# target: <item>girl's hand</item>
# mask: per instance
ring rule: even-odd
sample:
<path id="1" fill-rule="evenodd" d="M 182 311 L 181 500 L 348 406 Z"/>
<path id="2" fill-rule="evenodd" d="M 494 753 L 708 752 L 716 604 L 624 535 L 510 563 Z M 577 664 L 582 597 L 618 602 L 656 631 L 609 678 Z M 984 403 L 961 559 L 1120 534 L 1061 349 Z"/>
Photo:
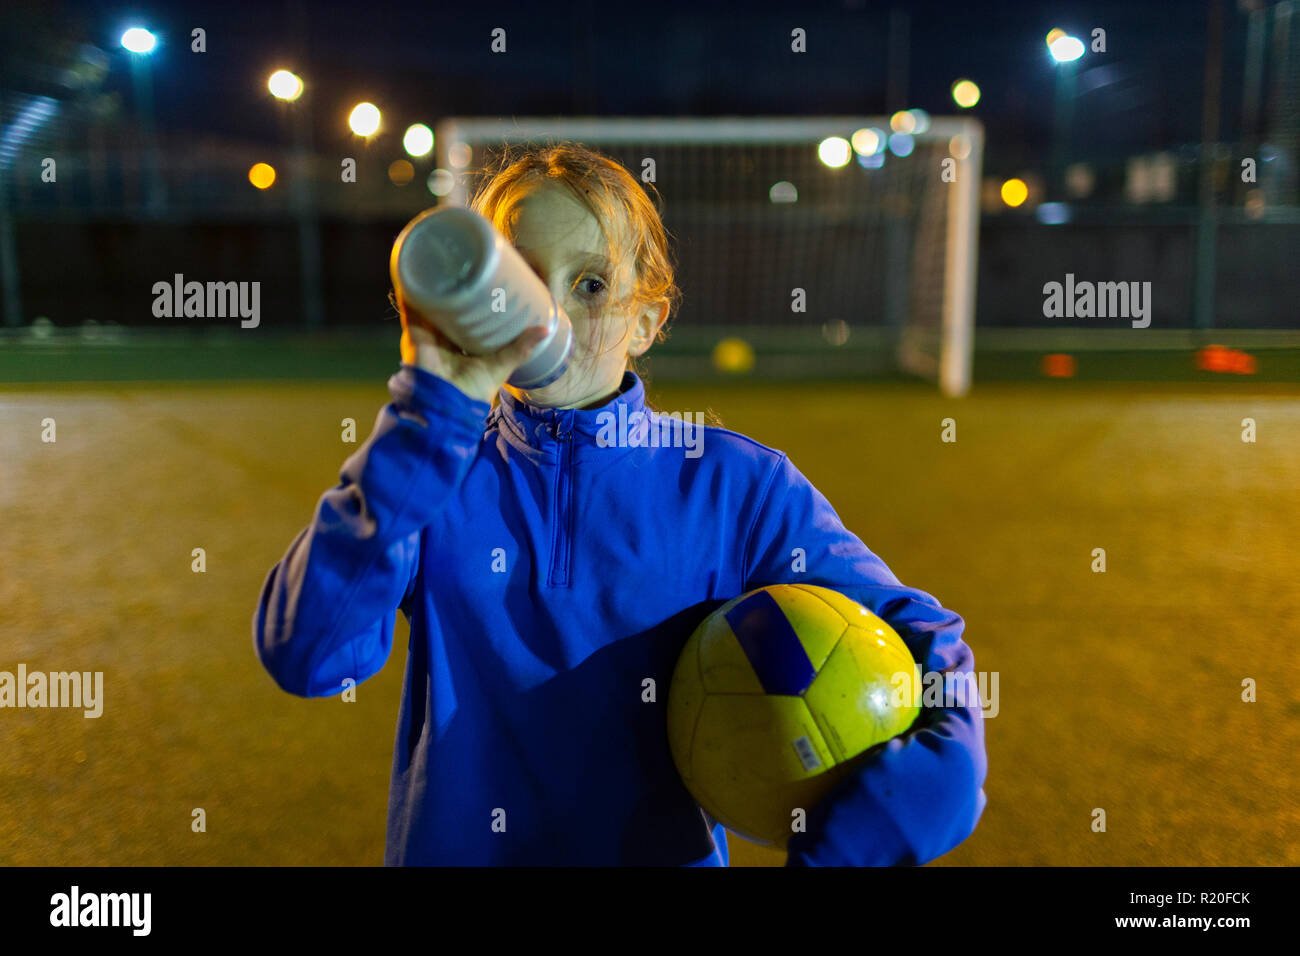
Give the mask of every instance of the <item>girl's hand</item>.
<path id="1" fill-rule="evenodd" d="M 417 311 L 404 303 L 399 292 L 397 302 L 403 330 L 400 345 L 402 362 L 420 367 L 449 382 L 471 398 L 491 404 L 501 387 L 537 344 L 545 338 L 546 330 L 541 327 L 530 327 L 496 353 L 484 356 L 467 356 Z"/>

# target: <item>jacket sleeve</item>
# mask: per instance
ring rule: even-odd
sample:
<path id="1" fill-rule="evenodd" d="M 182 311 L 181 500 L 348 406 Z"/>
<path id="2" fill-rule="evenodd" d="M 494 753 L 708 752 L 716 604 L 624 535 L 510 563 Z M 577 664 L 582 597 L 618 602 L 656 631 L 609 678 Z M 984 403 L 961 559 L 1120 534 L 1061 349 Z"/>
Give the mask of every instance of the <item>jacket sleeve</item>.
<path id="1" fill-rule="evenodd" d="M 816 807 L 808 808 L 807 831 L 791 835 L 786 866 L 855 865 L 921 865 L 949 851 L 971 835 L 987 802 L 983 787 L 987 771 L 982 712 L 976 695 L 966 694 L 961 706 L 924 708 L 910 731 L 874 748 Z M 962 639 L 964 621 L 926 593 L 903 586 L 890 569 L 845 527 L 825 497 L 782 454 L 760 497 L 745 551 L 745 591 L 774 583 L 806 583 L 838 590 L 890 623 L 912 652 L 923 673 L 970 674 L 965 686 L 974 687 L 974 656 Z M 795 571 L 795 549 L 802 549 L 806 570 Z"/>
<path id="2" fill-rule="evenodd" d="M 369 438 L 342 466 L 339 484 L 321 497 L 311 524 L 300 533 L 268 575 L 253 622 L 254 646 L 263 665 L 282 689 L 303 696 L 323 696 L 340 692 L 347 677 L 359 683 L 381 670 L 390 653 L 397 610 L 410 591 L 419 563 L 419 535 L 462 482 L 481 442 L 489 405 L 468 397 L 451 384 L 416 366 L 404 365 L 388 382 L 393 401 L 382 409 Z"/>

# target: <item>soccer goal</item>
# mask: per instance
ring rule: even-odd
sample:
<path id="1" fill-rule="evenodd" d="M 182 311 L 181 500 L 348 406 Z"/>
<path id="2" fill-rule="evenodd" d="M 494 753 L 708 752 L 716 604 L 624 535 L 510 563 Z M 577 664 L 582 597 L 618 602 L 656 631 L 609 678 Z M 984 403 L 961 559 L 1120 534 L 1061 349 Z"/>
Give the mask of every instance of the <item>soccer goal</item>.
<path id="1" fill-rule="evenodd" d="M 834 368 L 836 354 L 853 353 L 853 368 L 885 367 L 929 378 L 951 396 L 966 393 L 971 376 L 983 127 L 971 118 L 931 118 L 912 110 L 902 122 L 885 117 L 553 118 L 446 118 L 436 128 L 437 164 L 448 173 L 444 201 L 463 206 L 472 197 L 483 169 L 508 145 L 578 142 L 612 156 L 643 181 L 652 181 L 663 200 L 664 223 L 674 237 L 684 299 L 670 340 L 703 343 L 734 337 L 757 345 L 758 372 L 802 359 L 804 371 Z"/>

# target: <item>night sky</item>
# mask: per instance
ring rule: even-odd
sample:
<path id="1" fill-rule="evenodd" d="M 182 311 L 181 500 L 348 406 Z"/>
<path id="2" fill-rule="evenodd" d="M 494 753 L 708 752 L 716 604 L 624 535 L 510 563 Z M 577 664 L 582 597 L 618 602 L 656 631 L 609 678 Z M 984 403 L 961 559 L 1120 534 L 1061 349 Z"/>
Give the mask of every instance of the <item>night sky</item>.
<path id="1" fill-rule="evenodd" d="M 836 3 L 791 2 L 608 4 L 579 0 L 570 4 L 283 2 L 181 3 L 19 2 L 7 12 L 4 88 L 31 92 L 32 81 L 14 50 L 40 51 L 37 39 L 94 43 L 110 56 L 104 90 L 119 92 L 128 112 L 133 101 L 126 53 L 116 43 L 123 29 L 136 23 L 154 29 L 163 43 L 152 57 L 158 127 L 164 135 L 203 135 L 272 143 L 282 139 L 276 104 L 264 87 L 269 71 L 285 65 L 305 77 L 313 98 L 316 145 L 324 151 L 350 142 L 344 118 L 354 103 L 369 99 L 385 111 L 385 130 L 396 137 L 411 122 L 435 123 L 442 115 L 567 115 L 878 114 L 896 107 L 920 107 L 936 114 L 957 113 L 948 93 L 953 79 L 969 76 L 981 86 L 984 96 L 973 112 L 989 127 L 986 167 L 992 172 L 1046 161 L 1052 134 L 1054 70 L 1042 37 L 1056 25 L 1086 41 L 1094 26 L 1106 29 L 1108 52 L 1079 60 L 1072 158 L 1105 160 L 1200 141 L 1208 3 L 1198 0 L 1156 2 Z M 1224 0 L 1223 139 L 1234 137 L 1239 123 L 1246 23 L 1235 2 Z M 888 102 L 889 8 L 910 12 L 906 102 Z M 190 53 L 188 32 L 197 25 L 207 30 L 207 53 Z M 488 47 L 492 28 L 507 29 L 508 53 L 493 55 Z M 808 53 L 790 52 L 790 30 L 798 25 L 808 32 Z"/>

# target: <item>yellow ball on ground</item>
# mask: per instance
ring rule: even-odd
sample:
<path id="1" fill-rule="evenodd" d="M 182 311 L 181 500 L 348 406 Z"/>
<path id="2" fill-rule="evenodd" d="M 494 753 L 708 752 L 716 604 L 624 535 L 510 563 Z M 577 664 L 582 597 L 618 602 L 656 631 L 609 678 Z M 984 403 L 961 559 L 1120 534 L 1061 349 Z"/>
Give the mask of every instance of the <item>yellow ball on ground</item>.
<path id="1" fill-rule="evenodd" d="M 753 348 L 745 340 L 733 337 L 723 339 L 718 342 L 713 351 L 712 360 L 714 367 L 719 371 L 727 373 L 744 373 L 752 370 L 755 362 L 755 354 Z"/>

